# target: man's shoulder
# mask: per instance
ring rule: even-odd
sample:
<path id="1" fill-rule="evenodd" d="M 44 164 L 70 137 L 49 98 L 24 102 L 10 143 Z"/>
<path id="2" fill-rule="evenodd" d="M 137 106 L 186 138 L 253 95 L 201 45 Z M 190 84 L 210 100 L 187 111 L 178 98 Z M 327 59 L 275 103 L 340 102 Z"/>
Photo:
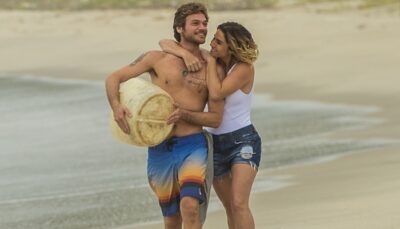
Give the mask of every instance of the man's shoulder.
<path id="1" fill-rule="evenodd" d="M 182 59 L 172 54 L 167 53 L 167 52 L 156 50 L 152 50 L 150 51 L 149 51 L 145 54 L 146 58 L 147 59 L 152 62 L 166 61 L 171 60 L 180 60 Z"/>
<path id="2" fill-rule="evenodd" d="M 144 64 L 149 65 L 147 66 L 153 67 L 158 63 L 164 59 L 166 54 L 164 52 L 156 50 L 151 50 L 142 54 L 135 62 L 140 62 L 140 61 Z"/>
<path id="3" fill-rule="evenodd" d="M 144 54 L 145 56 L 145 58 L 152 60 L 158 60 L 164 58 L 166 54 L 165 52 L 157 50 L 151 50 L 149 51 Z"/>

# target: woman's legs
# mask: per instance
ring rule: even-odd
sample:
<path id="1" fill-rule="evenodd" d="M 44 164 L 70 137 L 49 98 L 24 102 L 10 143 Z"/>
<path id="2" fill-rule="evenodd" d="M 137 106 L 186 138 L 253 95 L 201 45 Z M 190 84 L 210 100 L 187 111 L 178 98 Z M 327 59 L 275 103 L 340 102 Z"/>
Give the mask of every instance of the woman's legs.
<path id="1" fill-rule="evenodd" d="M 214 188 L 226 211 L 229 229 L 255 229 L 254 220 L 252 214 L 249 207 L 249 200 L 251 188 L 255 178 L 256 174 L 256 170 L 248 164 L 239 164 L 241 163 L 232 165 L 231 175 L 226 175 L 221 177 L 214 178 L 214 183 L 213 181 Z"/>
<path id="2" fill-rule="evenodd" d="M 257 172 L 257 168 L 261 158 L 261 139 L 252 125 L 249 125 L 231 133 L 219 135 L 213 135 L 214 145 L 214 173 L 215 177 L 213 182 L 215 191 L 225 208 L 228 220 L 229 229 L 255 229 L 253 217 L 249 207 L 249 201 L 251 189 Z M 230 175 L 221 176 L 225 174 Z"/>
<path id="3" fill-rule="evenodd" d="M 213 183 L 214 190 L 221 201 L 224 207 L 226 212 L 228 225 L 229 229 L 233 229 L 233 221 L 232 202 L 232 198 L 231 191 L 232 181 L 231 176 L 230 174 L 219 177 L 215 177 Z"/>
<path id="4" fill-rule="evenodd" d="M 231 197 L 231 204 L 232 208 L 233 216 L 234 229 L 254 229 L 255 227 L 254 220 L 251 212 L 249 206 L 249 200 L 251 188 L 255 178 L 257 171 L 253 167 L 248 164 L 234 164 L 231 171 L 232 173 L 231 191 L 230 189 Z"/>

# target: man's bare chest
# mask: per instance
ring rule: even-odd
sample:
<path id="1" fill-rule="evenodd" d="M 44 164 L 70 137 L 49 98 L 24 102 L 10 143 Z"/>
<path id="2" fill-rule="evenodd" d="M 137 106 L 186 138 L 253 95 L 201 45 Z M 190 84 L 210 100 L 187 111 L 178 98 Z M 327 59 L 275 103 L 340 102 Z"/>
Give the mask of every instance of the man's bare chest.
<path id="1" fill-rule="evenodd" d="M 183 63 L 177 62 L 172 62 L 164 65 L 156 66 L 151 74 L 153 82 L 158 85 L 165 90 L 170 93 L 184 92 L 197 94 L 201 96 L 207 95 L 206 72 L 205 67 L 197 72 L 189 72 Z"/>

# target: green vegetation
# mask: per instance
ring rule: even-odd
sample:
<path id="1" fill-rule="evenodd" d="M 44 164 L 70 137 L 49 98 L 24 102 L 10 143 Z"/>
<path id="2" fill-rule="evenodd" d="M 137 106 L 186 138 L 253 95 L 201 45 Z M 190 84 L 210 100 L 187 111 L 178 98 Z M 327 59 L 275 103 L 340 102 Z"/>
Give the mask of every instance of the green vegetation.
<path id="1" fill-rule="evenodd" d="M 116 8 L 137 7 L 144 0 L 2 0 L 0 3 L 0 8 L 11 9 L 33 9 L 31 10 L 40 9 L 65 9 L 69 10 L 90 9 L 99 9 Z"/>
<path id="2" fill-rule="evenodd" d="M 178 5 L 191 0 L 0 0 L 0 9 L 11 9 L 44 10 L 52 10 L 56 9 L 67 10 L 102 9 L 117 9 L 140 8 L 164 8 L 169 7 L 174 8 Z M 289 0 L 291 1 L 285 0 L 199 0 L 204 3 L 211 9 L 216 10 L 247 9 L 268 8 L 279 6 L 279 4 L 290 2 L 289 5 L 316 4 L 321 3 L 344 4 L 355 3 L 361 9 L 391 5 L 400 5 L 400 0 Z"/>
<path id="3" fill-rule="evenodd" d="M 355 3 L 356 6 L 357 4 L 359 8 L 366 8 L 379 7 L 383 6 L 392 5 L 396 6 L 397 5 L 395 4 L 400 5 L 400 0 L 297 0 L 296 2 L 300 4 L 311 3 L 329 3 L 348 4 Z"/>
<path id="4" fill-rule="evenodd" d="M 365 0 L 362 2 L 364 3 L 360 5 L 360 8 L 368 8 L 380 6 L 391 5 L 398 5 L 400 8 L 400 0 Z"/>
<path id="5" fill-rule="evenodd" d="M 296 1 L 300 4 L 311 3 L 317 3 L 332 2 L 349 2 L 349 0 L 298 0 Z"/>
<path id="6" fill-rule="evenodd" d="M 0 0 L 0 9 L 26 9 L 31 10 L 42 9 L 46 9 L 50 10 L 55 9 L 73 10 L 96 9 L 116 9 L 139 8 L 162 8 L 171 7 L 175 8 L 176 6 L 189 1 L 187 0 Z M 239 9 L 245 9 L 263 7 L 272 7 L 280 0 L 201 0 L 197 1 L 206 4 L 209 8 L 218 10 Z"/>

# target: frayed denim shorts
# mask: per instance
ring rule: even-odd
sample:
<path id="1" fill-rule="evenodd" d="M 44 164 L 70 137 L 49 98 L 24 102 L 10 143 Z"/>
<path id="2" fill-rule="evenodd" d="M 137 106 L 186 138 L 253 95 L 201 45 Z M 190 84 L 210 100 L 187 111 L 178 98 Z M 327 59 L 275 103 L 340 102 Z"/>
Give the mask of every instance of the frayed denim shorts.
<path id="1" fill-rule="evenodd" d="M 231 170 L 232 164 L 248 164 L 256 170 L 257 170 L 260 162 L 261 156 L 261 139 L 259 135 L 253 125 L 250 125 L 229 133 L 218 135 L 213 135 L 214 155 L 214 176 L 217 177 L 229 174 Z"/>

